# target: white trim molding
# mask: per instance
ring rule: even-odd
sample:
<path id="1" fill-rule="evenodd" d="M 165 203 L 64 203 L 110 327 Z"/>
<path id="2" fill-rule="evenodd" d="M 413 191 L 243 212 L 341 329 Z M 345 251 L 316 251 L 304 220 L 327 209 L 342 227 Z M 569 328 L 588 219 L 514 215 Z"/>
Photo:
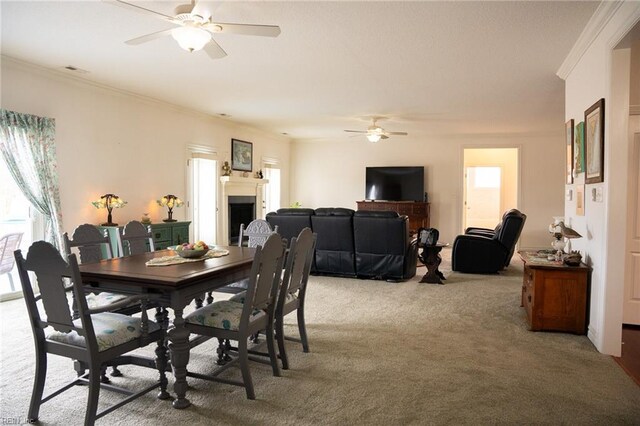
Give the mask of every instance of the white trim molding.
<path id="1" fill-rule="evenodd" d="M 625 2 L 621 0 L 614 1 L 605 1 L 601 2 L 578 38 L 571 50 L 558 70 L 556 74 L 563 80 L 565 80 L 590 46 L 617 11 Z"/>

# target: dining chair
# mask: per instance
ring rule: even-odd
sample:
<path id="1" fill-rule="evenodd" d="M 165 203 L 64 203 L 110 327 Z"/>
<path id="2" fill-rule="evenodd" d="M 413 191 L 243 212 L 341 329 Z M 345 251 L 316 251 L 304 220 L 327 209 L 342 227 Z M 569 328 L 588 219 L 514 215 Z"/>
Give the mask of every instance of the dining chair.
<path id="1" fill-rule="evenodd" d="M 238 241 L 238 246 L 242 248 L 244 238 L 248 237 L 247 247 L 254 248 L 265 243 L 270 235 L 278 232 L 278 225 L 273 230 L 267 221 L 262 219 L 256 219 L 249 223 L 246 229 L 244 224 L 241 223 Z M 237 294 L 246 291 L 248 287 L 248 280 L 247 279 L 232 283 L 223 287 L 216 289 L 215 292 Z M 211 295 L 210 296 L 208 300 L 212 300 Z"/>
<path id="2" fill-rule="evenodd" d="M 75 229 L 71 239 L 66 232 L 63 235 L 64 252 L 67 257 L 74 251 L 78 252 L 82 264 L 90 263 L 94 263 L 104 260 L 111 259 L 113 253 L 110 241 L 107 231 L 100 231 L 95 225 L 89 224 L 82 224 Z M 95 308 L 126 299 L 126 295 L 108 292 L 93 292 L 86 295 L 86 298 L 89 308 Z M 140 303 L 134 303 L 127 306 L 119 307 L 115 312 L 119 314 L 128 315 L 132 315 L 140 312 Z M 83 375 L 86 367 L 80 360 L 74 364 L 78 375 Z M 166 326 L 163 312 L 156 313 L 156 321 Z M 111 370 L 111 376 L 116 377 L 122 376 L 121 372 L 116 365 Z M 74 319 L 79 318 L 79 313 L 77 309 L 77 304 L 74 299 Z M 159 311 L 155 303 L 147 304 L 147 308 L 156 307 L 156 311 Z M 103 375 L 101 379 L 104 383 L 109 383 L 107 376 Z"/>
<path id="3" fill-rule="evenodd" d="M 301 343 L 303 348 L 303 352 L 308 353 L 309 349 L 304 312 L 307 286 L 317 239 L 317 234 L 311 232 L 310 228 L 305 228 L 299 234 L 296 241 L 296 249 L 293 254 L 289 253 L 287 265 L 280 289 L 275 316 L 275 330 L 283 369 L 288 369 L 288 360 L 284 343 L 285 339 Z M 297 311 L 297 323 L 300 338 L 287 337 L 284 333 L 284 316 Z"/>
<path id="4" fill-rule="evenodd" d="M 0 276 L 6 274 L 7 274 L 11 291 L 15 291 L 15 287 L 11 273 L 14 266 L 14 258 L 13 253 L 19 246 L 23 235 L 20 231 L 19 233 L 10 233 L 5 235 L 0 238 Z"/>
<path id="5" fill-rule="evenodd" d="M 286 263 L 283 276 L 278 293 L 275 315 L 275 334 L 278 345 L 278 351 L 282 364 L 282 369 L 288 369 L 288 360 L 284 343 L 285 339 L 302 343 L 304 353 L 309 352 L 308 341 L 304 316 L 304 305 L 307 285 L 310 273 L 317 236 L 310 228 L 304 228 L 297 237 L 292 238 L 286 257 Z M 293 311 L 297 311 L 297 320 L 300 339 L 284 336 L 284 317 Z M 241 293 L 234 296 L 229 300 L 243 303 L 246 293 Z M 268 355 L 257 351 L 253 350 L 249 352 L 257 355 Z"/>
<path id="6" fill-rule="evenodd" d="M 68 257 L 76 249 L 82 264 L 98 262 L 102 260 L 111 259 L 113 253 L 109 237 L 106 231 L 102 232 L 94 225 L 90 224 L 82 224 L 75 229 L 70 239 L 68 233 L 63 234 L 64 253 Z M 95 307 L 118 301 L 127 297 L 119 294 L 105 292 L 101 292 L 97 294 L 91 292 L 87 297 L 89 307 Z M 133 313 L 138 312 L 137 305 Z"/>
<path id="7" fill-rule="evenodd" d="M 155 250 L 152 233 L 150 226 L 146 225 L 139 221 L 133 220 L 127 223 L 123 228 L 118 228 L 117 239 L 118 248 L 123 257 L 151 252 Z M 149 308 L 155 308 L 156 312 L 154 319 L 166 329 L 168 326 L 168 312 L 166 308 L 160 306 L 158 303 L 153 302 L 148 305 Z M 121 313 L 132 314 L 136 312 L 126 309 Z M 119 375 L 119 372 L 114 371 L 115 375 Z"/>
<path id="8" fill-rule="evenodd" d="M 84 425 L 93 425 L 96 420 L 136 398 L 158 387 L 165 393 L 167 382 L 165 371 L 167 365 L 166 352 L 157 350 L 156 364 L 161 379 L 137 392 L 100 383 L 101 373 L 106 366 L 128 363 L 128 352 L 146 346 L 155 341 L 160 348 L 164 346 L 165 334 L 163 328 L 147 319 L 145 306 L 148 295 L 131 296 L 123 300 L 96 308 L 89 308 L 84 295 L 84 289 L 75 254 L 68 255 L 68 264 L 55 247 L 45 241 L 36 241 L 29 249 L 25 260 L 20 249 L 14 253 L 35 343 L 36 355 L 36 367 L 34 383 L 28 414 L 29 423 L 38 421 L 41 405 L 75 385 L 88 385 L 88 395 Z M 89 371 L 43 398 L 49 354 L 80 360 L 88 366 Z M 98 401 L 101 387 L 129 396 L 98 413 Z M 110 312 L 120 307 L 124 307 L 135 302 L 140 302 L 142 315 L 138 318 Z M 68 304 L 67 292 L 73 292 L 79 311 L 79 318 L 74 320 Z M 39 295 L 35 296 L 29 273 L 35 274 L 40 291 Z M 47 318 L 41 318 L 37 303 L 41 301 Z"/>
<path id="9" fill-rule="evenodd" d="M 119 252 L 125 255 L 132 255 L 150 252 L 155 250 L 152 233 L 150 227 L 134 220 L 127 223 L 123 228 L 119 228 L 117 237 L 117 241 Z"/>
<path id="10" fill-rule="evenodd" d="M 238 353 L 236 358 L 219 368 L 211 375 L 188 372 L 189 376 L 212 381 L 216 381 L 245 387 L 247 399 L 255 399 L 255 393 L 248 362 L 248 341 L 251 336 L 261 330 L 266 330 L 266 337 L 272 369 L 275 376 L 280 376 L 273 331 L 276 299 L 282 271 L 284 252 L 284 245 L 280 235 L 274 233 L 269 236 L 263 246 L 257 246 L 250 274 L 249 283 L 244 303 L 226 300 L 215 302 L 198 309 L 185 317 L 185 324 L 190 333 L 222 339 L 238 341 Z M 236 381 L 218 377 L 222 372 L 239 361 L 243 381 Z"/>

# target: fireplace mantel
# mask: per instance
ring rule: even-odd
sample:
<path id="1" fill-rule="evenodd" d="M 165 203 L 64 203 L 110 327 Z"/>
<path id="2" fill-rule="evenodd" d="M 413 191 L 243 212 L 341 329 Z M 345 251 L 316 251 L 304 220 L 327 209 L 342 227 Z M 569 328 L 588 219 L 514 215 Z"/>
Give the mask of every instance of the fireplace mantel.
<path id="1" fill-rule="evenodd" d="M 221 190 L 221 209 L 219 235 L 219 244 L 225 245 L 229 244 L 229 200 L 229 196 L 256 196 L 256 218 L 264 219 L 266 212 L 266 207 L 264 203 L 263 186 L 268 183 L 268 179 L 262 179 L 250 177 L 230 176 L 220 176 Z"/>

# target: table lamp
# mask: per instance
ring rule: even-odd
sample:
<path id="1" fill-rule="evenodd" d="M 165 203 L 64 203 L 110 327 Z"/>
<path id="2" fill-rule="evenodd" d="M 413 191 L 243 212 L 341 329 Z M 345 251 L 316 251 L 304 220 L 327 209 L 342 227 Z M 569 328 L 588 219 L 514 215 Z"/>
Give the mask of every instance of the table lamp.
<path id="1" fill-rule="evenodd" d="M 128 203 L 114 194 L 109 193 L 104 195 L 98 200 L 91 203 L 98 209 L 106 208 L 108 212 L 107 222 L 100 225 L 102 226 L 116 226 L 119 224 L 112 222 L 112 212 L 113 208 L 122 208 Z"/>
<path id="2" fill-rule="evenodd" d="M 166 206 L 168 210 L 168 215 L 167 219 L 163 219 L 163 222 L 176 222 L 176 220 L 172 218 L 173 210 L 174 207 L 181 207 L 185 203 L 176 196 L 172 194 L 164 195 L 160 200 L 157 200 L 158 205 L 162 206 Z"/>

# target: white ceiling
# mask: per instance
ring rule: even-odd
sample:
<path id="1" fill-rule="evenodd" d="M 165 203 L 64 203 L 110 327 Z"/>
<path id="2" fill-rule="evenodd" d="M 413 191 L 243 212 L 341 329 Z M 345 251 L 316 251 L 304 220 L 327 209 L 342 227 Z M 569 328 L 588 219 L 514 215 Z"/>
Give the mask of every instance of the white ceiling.
<path id="1" fill-rule="evenodd" d="M 234 120 L 297 138 L 346 138 L 343 129 L 367 128 L 366 116 L 379 115 L 391 118 L 381 123 L 388 131 L 408 131 L 412 137 L 446 134 L 540 133 L 559 130 L 564 120 L 564 84 L 555 74 L 599 2 L 524 1 L 514 2 L 306 2 L 199 2 L 198 9 L 212 14 L 214 21 L 279 25 L 283 33 L 276 38 L 219 34 L 215 38 L 228 54 L 226 58 L 211 61 L 204 52 L 187 53 L 170 36 L 138 46 L 125 45 L 124 40 L 172 27 L 161 20 L 100 1 L 16 2 L 1 0 L 2 54 L 57 70 L 69 64 L 90 72 L 80 77 L 212 114 L 228 113 Z M 171 15 L 174 7 L 182 2 L 153 1 L 135 3 Z"/>

